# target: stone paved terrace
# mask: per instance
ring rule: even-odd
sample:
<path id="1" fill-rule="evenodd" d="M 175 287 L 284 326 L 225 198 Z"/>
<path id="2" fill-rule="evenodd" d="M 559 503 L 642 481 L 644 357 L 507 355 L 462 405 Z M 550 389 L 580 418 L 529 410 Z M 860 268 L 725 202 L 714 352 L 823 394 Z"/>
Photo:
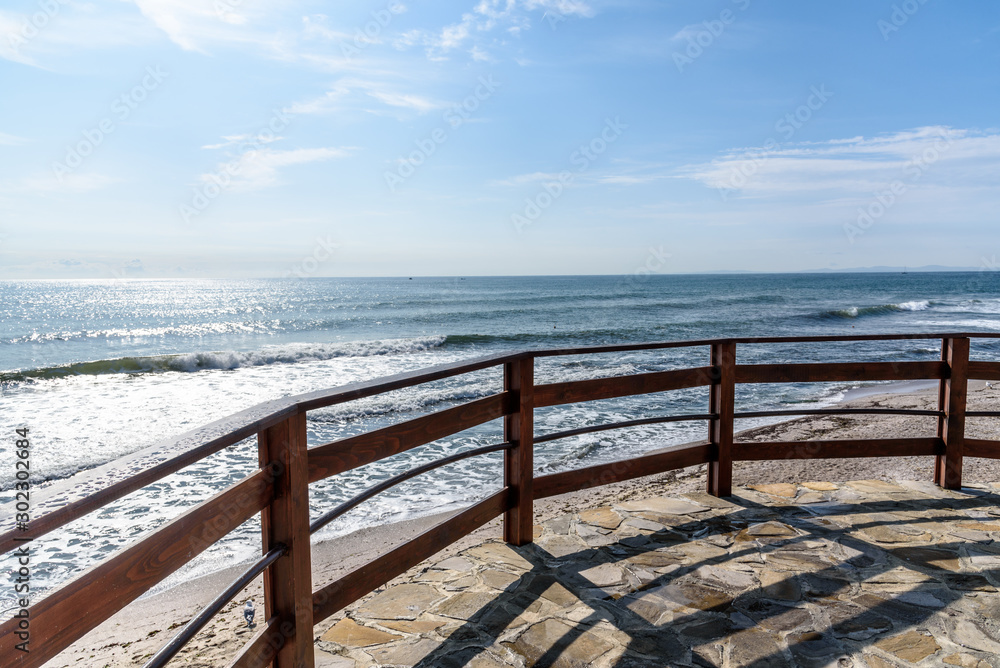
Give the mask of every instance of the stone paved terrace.
<path id="1" fill-rule="evenodd" d="M 424 564 L 352 606 L 317 642 L 317 667 L 397 666 L 498 668 L 504 666 L 602 667 L 707 666 L 823 666 L 887 668 L 898 666 L 1000 667 L 1000 483 L 949 493 L 929 483 L 858 481 L 765 485 L 737 489 L 731 502 L 699 494 L 659 497 L 563 515 L 535 527 L 536 544 L 515 550 L 498 541 L 484 543 L 438 562 Z"/>

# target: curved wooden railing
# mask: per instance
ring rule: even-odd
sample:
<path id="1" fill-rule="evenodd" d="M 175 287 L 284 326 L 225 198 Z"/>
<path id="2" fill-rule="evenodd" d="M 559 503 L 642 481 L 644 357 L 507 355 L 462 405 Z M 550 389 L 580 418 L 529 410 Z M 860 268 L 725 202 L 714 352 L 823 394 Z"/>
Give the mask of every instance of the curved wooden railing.
<path id="1" fill-rule="evenodd" d="M 519 546 L 531 542 L 533 499 L 701 464 L 708 464 L 707 489 L 716 496 L 731 495 L 733 461 L 796 458 L 838 458 L 935 455 L 934 481 L 948 489 L 960 489 L 964 457 L 1000 458 L 1000 442 L 965 438 L 965 417 L 1000 416 L 1000 411 L 966 411 L 968 380 L 1000 380 L 1000 362 L 969 361 L 970 339 L 1000 337 L 987 333 L 720 339 L 526 351 L 446 365 L 266 403 L 184 436 L 142 472 L 112 481 L 97 492 L 74 496 L 63 491 L 40 500 L 41 513 L 25 531 L 9 530 L 0 535 L 0 548 L 6 553 L 256 433 L 260 469 L 33 603 L 27 619 L 16 617 L 0 625 L 0 662 L 4 666 L 40 666 L 254 515 L 261 514 L 263 555 L 145 664 L 150 668 L 164 665 L 253 578 L 264 574 L 264 624 L 231 663 L 230 667 L 273 666 L 280 668 L 313 666 L 313 626 L 502 513 L 505 540 Z M 392 485 L 459 459 L 500 451 L 504 452 L 504 488 L 430 530 L 331 583 L 313 590 L 309 533 Z M 312 410 L 500 366 L 504 367 L 504 391 L 462 405 L 329 443 L 306 447 L 306 414 Z M 822 408 L 818 409 L 736 412 L 735 388 L 737 384 L 923 380 L 940 382 L 938 410 Z M 533 443 L 630 426 L 697 420 L 708 422 L 707 439 L 625 460 L 536 477 L 533 472 Z M 917 438 L 734 443 L 734 420 L 752 417 L 858 413 L 937 416 L 937 433 Z M 310 526 L 307 485 L 497 419 L 504 418 L 503 442 L 447 457 L 387 480 L 324 514 Z M 533 430 L 534 408 L 699 387 L 709 387 L 708 413 L 654 417 L 590 426 L 536 436 Z M 891 341 L 907 339 L 941 339 L 943 352 L 940 361 L 736 364 L 736 346 L 743 344 Z M 706 366 L 589 380 L 534 384 L 534 361 L 544 357 L 674 349 L 707 346 L 711 352 Z M 28 652 L 15 649 L 28 638 Z"/>

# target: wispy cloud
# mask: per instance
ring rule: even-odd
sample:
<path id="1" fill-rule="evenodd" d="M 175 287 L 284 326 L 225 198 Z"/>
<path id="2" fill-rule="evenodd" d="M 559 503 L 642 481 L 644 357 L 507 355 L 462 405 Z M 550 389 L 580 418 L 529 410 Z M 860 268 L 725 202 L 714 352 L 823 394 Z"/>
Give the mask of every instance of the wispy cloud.
<path id="1" fill-rule="evenodd" d="M 514 176 L 504 179 L 491 181 L 491 185 L 496 186 L 507 186 L 507 187 L 549 182 L 554 181 L 559 181 L 559 174 L 554 172 L 534 172 Z"/>
<path id="2" fill-rule="evenodd" d="M 58 1 L 25 4 L 31 11 L 20 13 L 0 10 L 0 57 L 27 65 L 48 69 L 52 61 L 78 56 L 80 51 L 146 45 L 157 38 L 156 28 L 130 5 L 123 3 L 89 3 Z"/>
<path id="3" fill-rule="evenodd" d="M 28 142 L 26 139 L 12 135 L 0 132 L 0 145 L 20 145 Z"/>
<path id="4" fill-rule="evenodd" d="M 0 58 L 28 65 L 35 65 L 34 61 L 23 52 L 23 44 L 27 43 L 23 35 L 24 27 L 28 25 L 29 18 L 26 16 L 0 10 Z"/>
<path id="5" fill-rule="evenodd" d="M 215 44 L 239 44 L 273 46 L 278 39 L 269 24 L 269 18 L 288 6 L 278 0 L 257 0 L 253 2 L 243 2 L 239 0 L 217 0 L 211 3 L 200 0 L 132 0 L 143 15 L 167 35 L 169 39 L 185 50 L 200 52 Z"/>
<path id="6" fill-rule="evenodd" d="M 911 172 L 916 185 L 937 184 L 943 186 L 965 187 L 995 183 L 1000 173 L 1000 134 L 939 126 L 929 126 L 867 138 L 861 136 L 816 142 L 801 142 L 772 148 L 752 147 L 733 149 L 707 163 L 687 165 L 679 170 L 676 175 L 698 181 L 709 187 L 738 191 L 746 195 L 763 196 L 774 193 L 808 192 L 833 196 L 856 193 L 868 194 Z"/>
<path id="7" fill-rule="evenodd" d="M 211 150 L 225 148 L 242 144 L 269 144 L 284 138 L 280 136 L 270 136 L 262 133 L 257 135 L 250 134 L 228 135 L 222 137 L 223 141 L 219 143 L 206 145 L 201 148 Z"/>
<path id="8" fill-rule="evenodd" d="M 480 0 L 470 12 L 464 13 L 459 21 L 447 25 L 437 30 L 411 30 L 397 37 L 393 44 L 399 49 L 404 49 L 417 45 L 423 45 L 430 60 L 445 60 L 450 52 L 468 48 L 468 53 L 474 60 L 483 61 L 493 58 L 486 49 L 486 44 L 476 43 L 477 39 L 496 30 L 502 30 L 514 35 L 531 27 L 530 12 L 550 12 L 565 16 L 589 18 L 597 14 L 591 4 L 580 0 L 525 0 L 521 2 L 514 0 Z"/>
<path id="9" fill-rule="evenodd" d="M 30 192 L 44 194 L 52 194 L 65 193 L 80 194 L 104 189 L 121 181 L 121 179 L 107 175 L 93 173 L 89 174 L 77 173 L 65 174 L 61 179 L 49 174 L 27 177 L 16 183 L 16 189 L 21 192 Z"/>
<path id="10" fill-rule="evenodd" d="M 276 185 L 280 183 L 279 170 L 290 166 L 324 161 L 348 156 L 352 150 L 348 148 L 323 147 L 280 150 L 265 148 L 244 153 L 233 161 L 221 164 L 219 170 L 225 169 L 228 173 L 234 174 L 233 185 L 234 189 L 246 190 Z M 200 177 L 203 182 L 212 182 L 218 172 L 205 174 Z"/>
<path id="11" fill-rule="evenodd" d="M 394 93 L 382 91 L 369 91 L 368 95 L 390 106 L 396 107 L 407 108 L 423 113 L 437 109 L 445 108 L 447 105 L 429 99 L 418 95 Z"/>
<path id="12" fill-rule="evenodd" d="M 349 106 L 365 108 L 371 105 L 371 100 L 376 100 L 384 105 L 397 109 L 407 109 L 421 113 L 447 108 L 449 104 L 428 97 L 408 92 L 402 92 L 396 89 L 395 85 L 379 81 L 347 78 L 339 80 L 329 91 L 320 96 L 293 104 L 289 109 L 290 113 L 303 114 L 319 114 L 339 111 Z"/>

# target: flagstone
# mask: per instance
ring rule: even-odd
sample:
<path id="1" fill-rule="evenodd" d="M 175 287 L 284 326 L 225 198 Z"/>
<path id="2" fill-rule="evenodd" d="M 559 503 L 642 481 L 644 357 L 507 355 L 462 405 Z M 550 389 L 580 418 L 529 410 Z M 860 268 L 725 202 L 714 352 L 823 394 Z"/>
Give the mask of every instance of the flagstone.
<path id="1" fill-rule="evenodd" d="M 380 620 L 378 625 L 404 633 L 411 634 L 423 634 L 435 631 L 448 623 L 447 621 L 428 617 L 421 617 L 414 620 Z"/>
<path id="2" fill-rule="evenodd" d="M 530 667 L 558 644 L 558 649 L 555 656 L 544 665 L 554 668 L 589 668 L 595 660 L 612 649 L 613 644 L 591 629 L 580 629 L 573 625 L 554 619 L 548 619 L 531 626 L 512 643 L 508 643 L 507 647 L 524 658 Z M 571 639 L 567 646 L 562 645 Z"/>
<path id="3" fill-rule="evenodd" d="M 646 499 L 621 503 L 617 505 L 624 510 L 631 512 L 645 511 L 667 515 L 679 515 L 698 514 L 706 512 L 710 509 L 703 505 L 674 498 L 660 497 Z"/>
<path id="4" fill-rule="evenodd" d="M 603 507 L 594 509 L 581 511 L 579 515 L 580 521 L 589 524 L 612 530 L 617 528 L 622 523 L 622 517 L 616 512 L 609 507 Z"/>
<path id="5" fill-rule="evenodd" d="M 350 618 L 345 618 L 339 621 L 321 636 L 321 640 L 336 643 L 343 646 L 357 648 L 386 643 L 401 639 L 402 636 L 389 633 L 376 629 L 360 625 Z"/>
<path id="6" fill-rule="evenodd" d="M 758 491 L 777 497 L 789 498 L 793 498 L 797 495 L 798 491 L 797 485 L 786 483 L 777 483 L 775 484 L 748 485 L 749 488 Z"/>
<path id="7" fill-rule="evenodd" d="M 906 489 L 896 484 L 880 480 L 862 480 L 860 481 L 852 481 L 845 483 L 850 487 L 859 492 L 867 494 L 876 494 L 883 493 L 890 494 L 906 492 Z"/>
<path id="8" fill-rule="evenodd" d="M 799 484 L 808 489 L 819 492 L 828 491 L 835 491 L 839 489 L 839 486 L 830 482 L 822 481 L 812 481 L 808 482 L 804 482 Z"/>
<path id="9" fill-rule="evenodd" d="M 519 554 L 505 544 L 496 542 L 489 542 L 467 550 L 465 554 L 486 564 L 493 565 L 500 563 L 522 570 L 531 570 L 532 564 Z"/>
<path id="10" fill-rule="evenodd" d="M 435 588 L 429 585 L 415 584 L 400 584 L 387 589 L 362 604 L 358 609 L 358 614 L 364 617 L 376 619 L 416 619 L 417 615 L 444 597 Z"/>
<path id="11" fill-rule="evenodd" d="M 801 586 L 797 578 L 787 572 L 779 572 L 768 569 L 761 569 L 759 575 L 762 594 L 767 598 L 786 601 L 798 601 L 801 597 Z"/>
<path id="12" fill-rule="evenodd" d="M 992 668 L 991 664 L 972 655 L 965 653 L 956 653 L 943 657 L 942 662 L 948 665 L 960 666 L 962 668 Z"/>
<path id="13" fill-rule="evenodd" d="M 494 589 L 505 590 L 512 584 L 520 579 L 520 577 L 511 573 L 494 569 L 487 569 L 480 572 L 479 576 L 483 584 Z"/>
<path id="14" fill-rule="evenodd" d="M 447 570 L 463 572 L 471 571 L 474 567 L 474 563 L 463 557 L 451 557 L 435 564 L 430 568 L 437 570 Z"/>
<path id="15" fill-rule="evenodd" d="M 911 662 L 918 662 L 940 650 L 940 646 L 930 634 L 914 630 L 910 630 L 900 635 L 878 641 L 875 646 L 901 659 Z"/>
<path id="16" fill-rule="evenodd" d="M 438 604 L 431 612 L 443 616 L 461 619 L 469 619 L 493 602 L 495 598 L 494 592 L 460 592 Z"/>
<path id="17" fill-rule="evenodd" d="M 388 645 L 372 650 L 367 651 L 378 664 L 385 665 L 396 665 L 411 666 L 420 661 L 439 646 L 441 642 L 425 638 L 412 641 L 408 641 L 392 645 Z"/>

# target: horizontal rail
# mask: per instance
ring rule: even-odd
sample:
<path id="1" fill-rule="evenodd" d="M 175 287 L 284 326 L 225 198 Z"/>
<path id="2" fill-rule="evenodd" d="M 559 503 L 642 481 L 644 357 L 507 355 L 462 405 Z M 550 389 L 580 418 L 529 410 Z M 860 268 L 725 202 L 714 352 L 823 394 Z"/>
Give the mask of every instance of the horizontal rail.
<path id="1" fill-rule="evenodd" d="M 461 538 L 505 512 L 509 506 L 509 490 L 505 488 L 478 503 L 456 514 L 442 523 L 426 531 L 415 538 L 316 591 L 313 596 L 313 623 L 318 623 Z"/>
<path id="2" fill-rule="evenodd" d="M 1000 441 L 993 440 L 971 439 L 964 439 L 965 456 L 995 459 L 1000 459 Z"/>
<path id="3" fill-rule="evenodd" d="M 359 467 L 499 418 L 511 412 L 512 408 L 510 393 L 504 392 L 387 427 L 311 448 L 308 452 L 310 483 Z"/>
<path id="4" fill-rule="evenodd" d="M 0 624 L 0 655 L 9 659 L 8 666 L 40 666 L 195 557 L 206 548 L 257 513 L 268 504 L 273 493 L 273 473 L 269 470 L 261 470 L 200 504 L 156 530 L 142 540 L 119 552 L 48 595 L 29 609 L 32 626 L 32 651 L 28 653 L 15 651 L 17 619 Z"/>
<path id="5" fill-rule="evenodd" d="M 563 438 L 597 432 L 647 425 L 687 421 L 708 420 L 715 419 L 717 415 L 709 413 L 707 414 L 692 414 L 646 418 L 619 422 L 595 425 L 552 433 L 534 437 L 532 441 L 536 444 L 556 440 Z"/>
<path id="6" fill-rule="evenodd" d="M 968 376 L 970 380 L 1000 381 L 1000 362 L 974 361 L 970 361 L 968 365 Z"/>
<path id="7" fill-rule="evenodd" d="M 534 387 L 535 407 L 542 407 L 651 393 L 709 385 L 713 376 L 713 367 L 698 367 L 693 368 L 615 377 L 609 377 L 577 381 L 538 385 Z"/>
<path id="8" fill-rule="evenodd" d="M 1000 411 L 966 411 L 966 417 L 1000 417 Z"/>
<path id="9" fill-rule="evenodd" d="M 739 412 L 734 414 L 734 419 L 741 419 L 765 417 L 823 415 L 892 415 L 944 417 L 944 412 L 936 410 L 911 409 L 861 408 L 851 408 L 849 409 L 794 409 Z"/>
<path id="10" fill-rule="evenodd" d="M 509 443 L 501 443 L 454 454 L 414 468 L 403 473 L 392 477 L 372 487 L 344 502 L 312 522 L 309 528 L 310 534 L 314 533 L 361 503 L 391 488 L 400 483 L 443 466 L 476 456 L 507 450 L 513 446 Z"/>
<path id="11" fill-rule="evenodd" d="M 674 446 L 655 453 L 634 458 L 534 478 L 534 497 L 538 499 L 626 480 L 683 468 L 700 464 L 710 461 L 712 446 L 708 443 L 699 443 L 691 445 Z"/>
<path id="12" fill-rule="evenodd" d="M 238 653 L 236 657 L 228 664 L 227 668 L 269 668 L 276 653 L 285 643 L 294 640 L 295 630 L 292 624 L 285 622 L 285 626 L 279 626 L 279 616 L 272 616 L 253 637 Z"/>
<path id="13" fill-rule="evenodd" d="M 17 548 L 19 541 L 35 539 L 78 519 L 115 501 L 228 447 L 254 435 L 259 431 L 282 421 L 295 413 L 294 407 L 289 407 L 254 421 L 236 430 L 213 439 L 173 457 L 102 489 L 51 511 L 32 518 L 27 531 L 10 530 L 0 535 L 0 555 Z"/>
<path id="14" fill-rule="evenodd" d="M 989 333 L 944 332 L 940 333 L 914 334 L 831 335 L 826 336 L 721 338 L 608 345 L 585 346 L 581 347 L 526 351 L 536 358 L 547 357 L 581 355 L 620 352 L 631 352 L 705 346 L 730 342 L 740 344 L 808 343 L 913 340 L 960 338 L 986 338 L 993 339 L 1000 338 L 1000 334 Z"/>
<path id="15" fill-rule="evenodd" d="M 929 379 L 941 379 L 947 377 L 947 367 L 942 361 L 927 362 L 853 362 L 798 364 L 780 364 L 736 365 L 736 384 L 761 383 L 818 382 L 873 381 L 895 381 Z"/>
<path id="16" fill-rule="evenodd" d="M 162 668 L 219 612 L 241 591 L 247 586 L 269 566 L 289 550 L 284 544 L 279 544 L 245 570 L 243 574 L 206 606 L 193 618 L 179 632 L 151 658 L 144 664 L 143 668 Z"/>
<path id="17" fill-rule="evenodd" d="M 445 379 L 494 367 L 529 356 L 530 352 L 519 351 L 514 353 L 505 353 L 440 365 L 351 384 L 290 397 L 300 411 L 308 411 L 382 394 L 396 390 Z"/>
<path id="18" fill-rule="evenodd" d="M 800 441 L 752 442 L 734 442 L 733 447 L 733 460 L 738 461 L 756 461 L 796 459 L 850 458 L 921 456 L 940 454 L 944 448 L 943 440 L 935 437 L 892 439 L 856 439 Z"/>

